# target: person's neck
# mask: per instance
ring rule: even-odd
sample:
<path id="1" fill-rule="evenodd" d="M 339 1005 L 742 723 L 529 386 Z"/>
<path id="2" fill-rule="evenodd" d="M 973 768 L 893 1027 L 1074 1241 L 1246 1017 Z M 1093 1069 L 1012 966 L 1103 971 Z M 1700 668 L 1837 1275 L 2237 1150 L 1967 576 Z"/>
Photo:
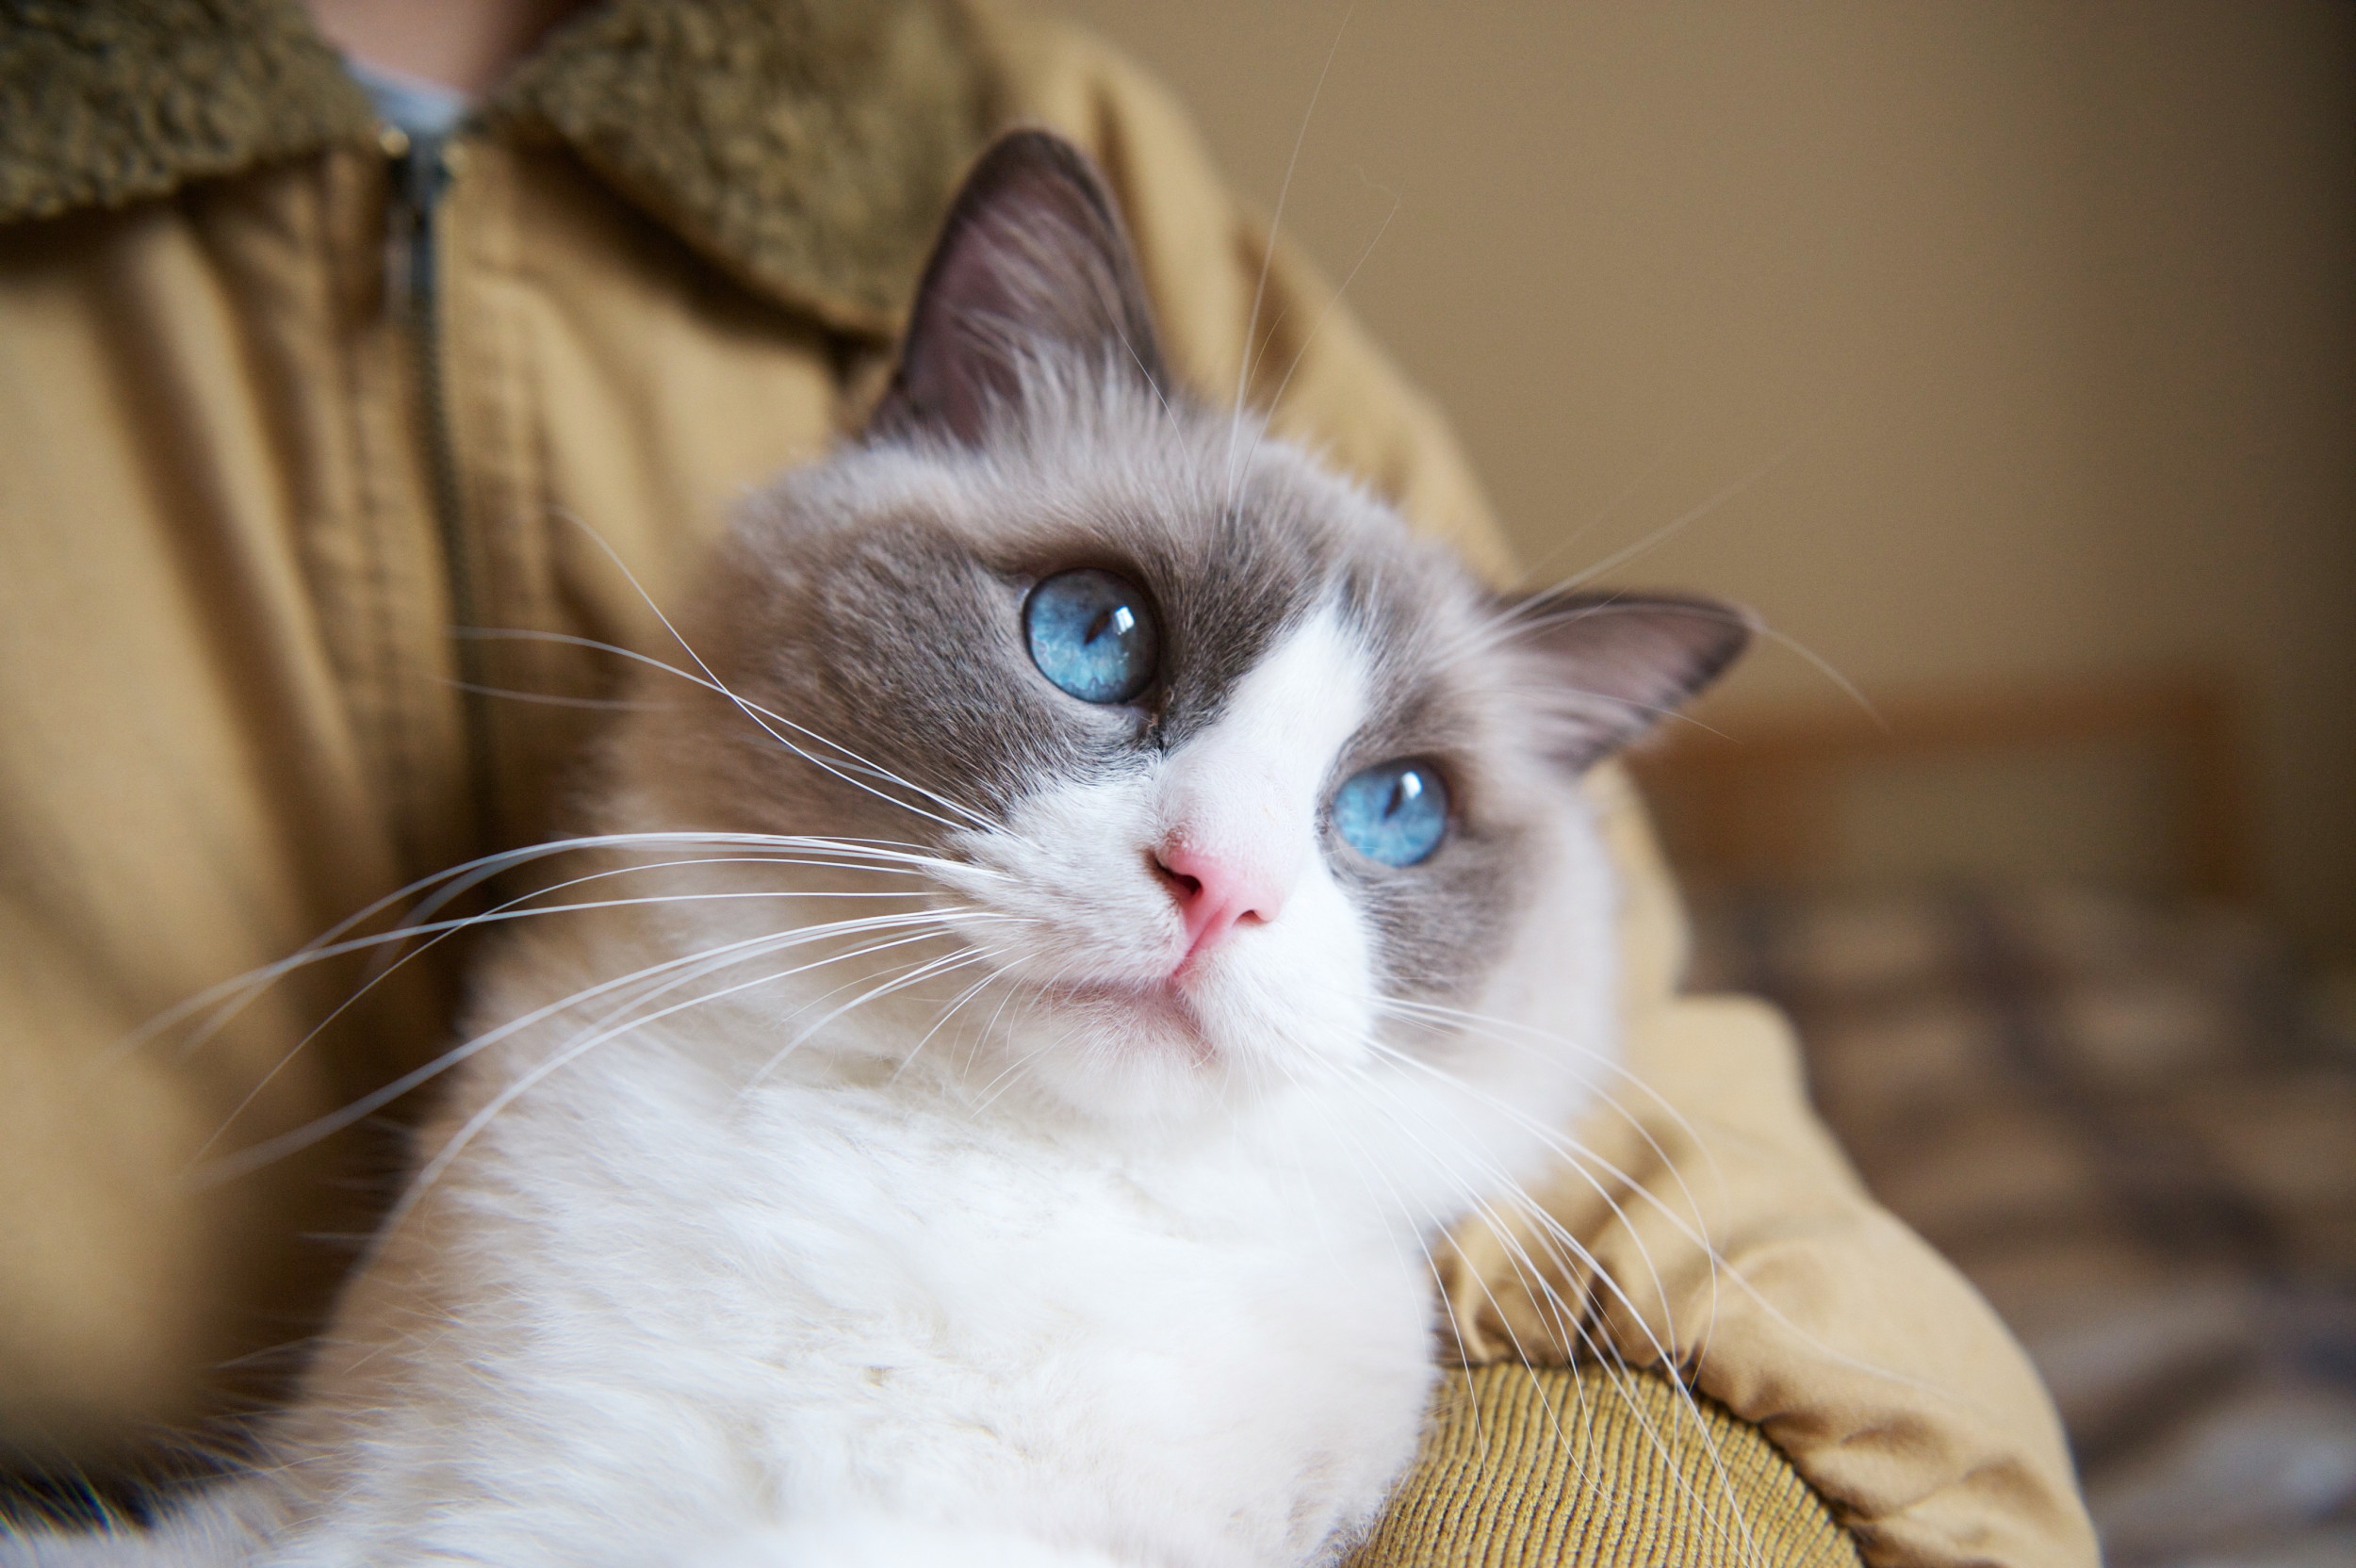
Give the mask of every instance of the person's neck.
<path id="1" fill-rule="evenodd" d="M 474 98 L 486 94 L 552 25 L 579 8 L 583 0 L 304 0 L 315 25 L 336 49 L 369 64 L 446 87 Z"/>

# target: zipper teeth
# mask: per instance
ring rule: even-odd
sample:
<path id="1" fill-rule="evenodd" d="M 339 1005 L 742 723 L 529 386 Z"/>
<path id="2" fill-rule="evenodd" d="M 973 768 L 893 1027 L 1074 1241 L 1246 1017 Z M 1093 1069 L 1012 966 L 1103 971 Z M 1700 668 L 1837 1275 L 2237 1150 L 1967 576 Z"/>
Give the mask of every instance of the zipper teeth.
<path id="1" fill-rule="evenodd" d="M 479 605 L 447 392 L 437 239 L 439 204 L 451 174 L 445 138 L 420 135 L 409 139 L 394 169 L 408 227 L 405 264 L 408 321 L 432 502 L 441 540 L 454 633 L 454 661 L 461 684 L 462 720 L 478 853 L 499 841 L 498 791 L 483 645 L 468 633 L 477 628 Z"/>

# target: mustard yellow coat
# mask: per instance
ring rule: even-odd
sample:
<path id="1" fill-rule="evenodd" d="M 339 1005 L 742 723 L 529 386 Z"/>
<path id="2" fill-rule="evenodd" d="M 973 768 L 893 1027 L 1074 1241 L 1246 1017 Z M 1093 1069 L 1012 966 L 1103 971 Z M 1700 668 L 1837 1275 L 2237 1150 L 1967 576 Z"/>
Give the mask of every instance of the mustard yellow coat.
<path id="1" fill-rule="evenodd" d="M 558 33 L 452 145 L 423 250 L 399 194 L 415 169 L 289 0 L 19 0 L 0 20 L 0 1463 L 105 1465 L 270 1387 L 350 1250 L 386 1158 L 383 1141 L 349 1135 L 224 1183 L 190 1178 L 414 1069 L 444 1045 L 452 968 L 440 954 L 298 1052 L 358 972 L 323 965 L 188 1046 L 133 1032 L 223 978 L 272 962 L 407 880 L 542 832 L 561 810 L 563 764 L 618 671 L 614 656 L 569 644 L 453 637 L 454 627 L 550 631 L 663 653 L 657 620 L 745 489 L 839 439 L 877 384 L 913 277 L 961 167 L 1000 126 L 1040 122 L 1090 150 L 1119 190 L 1178 372 L 1209 398 L 1233 398 L 1265 269 L 1247 395 L 1498 578 L 1511 567 L 1447 429 L 1303 267 L 1226 195 L 1184 119 L 1154 84 L 1082 35 L 944 0 L 614 0 Z M 2011 1340 L 1958 1278 L 1869 1200 L 1806 1107 L 1787 1032 L 1755 1004 L 1675 997 L 1682 925 L 1635 803 L 1612 770 L 1595 779 L 1625 875 L 1629 1080 L 1578 1135 L 1595 1155 L 1549 1197 L 1593 1264 L 1565 1269 L 1546 1236 L 1468 1232 L 1450 1266 L 1451 1308 L 1475 1374 L 1451 1380 L 1418 1468 L 1363 1561 L 2089 1563 L 2095 1555 L 2050 1407 Z M 1534 1270 L 1575 1303 L 1618 1363 L 1557 1370 L 1573 1332 L 1528 1283 Z"/>

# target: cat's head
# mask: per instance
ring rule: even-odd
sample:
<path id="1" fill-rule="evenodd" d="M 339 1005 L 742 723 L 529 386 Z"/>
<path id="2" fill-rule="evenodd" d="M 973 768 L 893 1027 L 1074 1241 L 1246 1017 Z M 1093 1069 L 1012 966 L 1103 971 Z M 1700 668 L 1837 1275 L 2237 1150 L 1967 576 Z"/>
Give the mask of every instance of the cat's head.
<path id="1" fill-rule="evenodd" d="M 1720 671 L 1745 641 L 1742 617 L 1705 601 L 1609 596 L 1510 602 L 1481 586 L 1369 494 L 1179 385 L 1168 368 L 1115 206 L 1086 159 L 1055 138 L 1024 132 L 998 143 L 964 187 L 922 285 L 897 374 L 861 442 L 786 480 L 746 516 L 687 632 L 732 697 L 646 718 L 630 755 L 635 827 L 698 827 L 891 841 L 929 857 L 918 882 L 947 934 L 864 959 L 845 997 L 942 952 L 957 959 L 921 988 L 936 1005 L 984 980 L 933 1050 L 964 1055 L 977 1083 L 1007 1071 L 1086 1111 L 1166 1114 L 1434 1049 L 1448 1008 L 1507 1013 L 1541 1027 L 1599 1031 L 1610 1006 L 1609 879 L 1576 792 L 1579 775 Z"/>

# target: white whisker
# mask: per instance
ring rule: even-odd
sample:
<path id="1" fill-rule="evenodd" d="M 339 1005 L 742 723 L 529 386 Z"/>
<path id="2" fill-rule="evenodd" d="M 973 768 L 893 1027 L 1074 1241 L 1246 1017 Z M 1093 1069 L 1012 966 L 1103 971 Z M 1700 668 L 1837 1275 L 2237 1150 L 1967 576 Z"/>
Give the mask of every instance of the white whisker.
<path id="1" fill-rule="evenodd" d="M 604 651 L 666 673 L 720 695 L 793 755 L 846 784 L 893 807 L 954 830 L 972 827 L 1002 831 L 1002 825 L 859 757 L 856 752 L 741 695 L 710 674 L 700 676 L 656 658 L 617 645 L 576 634 L 523 629 L 466 629 L 455 634 L 477 640 L 547 642 Z M 838 763 L 816 755 L 787 735 L 786 729 L 843 754 L 849 764 L 896 784 L 967 820 L 960 822 L 909 804 L 858 778 Z"/>
<path id="2" fill-rule="evenodd" d="M 1473 1153 L 1475 1141 L 1458 1136 L 1448 1146 L 1465 1154 L 1481 1180 L 1467 1186 L 1493 1191 L 1539 1227 L 1539 1243 L 1576 1258 L 1589 1277 L 1626 1307 L 1636 1328 L 1645 1336 L 1655 1362 L 1677 1390 L 1719 1477 L 1721 1491 L 1735 1504 L 1736 1525 L 1754 1561 L 1759 1558 L 1706 1422 L 1683 1376 L 1677 1369 L 1679 1358 L 1675 1335 L 1656 1337 L 1619 1283 L 1580 1243 L 1494 1161 Z M 1546 1268 L 1526 1250 L 1517 1226 L 1494 1207 L 1495 1199 L 1481 1198 L 1471 1208 L 1507 1250 L 1508 1266 L 1535 1300 L 1542 1300 L 1553 1319 L 1552 1331 L 1558 1344 L 1584 1343 L 1608 1362 L 1609 1341 L 1585 1326 L 1583 1315 L 1575 1314 L 1548 1281 Z M 1410 1101 L 1405 1106 L 1389 1100 L 1372 1104 L 1431 1156 L 1440 1155 L 1439 1148 L 1422 1137 L 1404 1117 L 1410 1107 L 1427 1117 L 1433 1108 L 1429 1101 Z M 1617 1377 L 1613 1379 L 1644 1437 L 1665 1461 L 1673 1452 L 1661 1434 L 1642 1417 L 1639 1405 Z M 1526 1364 L 1532 1360 L 1485 1281 L 1476 1276 L 1517 1357 Z M 1693 1495 L 1672 1462 L 1670 1468 L 1679 1487 L 1714 1528 L 1725 1530 L 1708 1501 Z M 1544 1401 L 1560 1441 L 1568 1445 L 1551 1400 Z M 1419 1068 L 1430 1066 L 1393 1052 L 1392 1058 Z M 1375 1086 L 1361 1074 L 1357 1081 L 1364 1090 Z M 1657 1270 L 1653 1270 L 1657 1291 L 1661 1283 Z M 1559 1268 L 1565 1256 L 1554 1259 Z"/>
<path id="3" fill-rule="evenodd" d="M 891 943 L 876 944 L 850 955 L 831 956 L 788 970 L 764 973 L 711 993 L 702 994 L 593 1033 L 528 1070 L 474 1114 L 423 1167 L 386 1217 L 383 1231 L 388 1235 L 483 1127 L 529 1089 L 598 1046 L 677 1014 L 848 957 L 864 956 L 906 942 L 924 939 L 921 935 Z"/>
<path id="4" fill-rule="evenodd" d="M 833 1009 L 799 1032 L 754 1073 L 745 1086 L 746 1092 L 762 1084 L 785 1059 L 826 1026 L 852 1011 L 929 975 L 984 961 L 985 956 L 967 949 L 929 960 Z M 878 949 L 867 949 L 858 956 Z"/>
<path id="5" fill-rule="evenodd" d="M 1223 511 L 1232 515 L 1236 502 L 1235 453 L 1247 403 L 1260 316 L 1265 301 L 1267 286 L 1278 246 L 1291 186 L 1321 93 L 1355 8 L 1353 0 L 1335 30 L 1301 119 L 1278 192 L 1247 319 L 1231 416 L 1226 465 L 1229 484 Z"/>
<path id="6" fill-rule="evenodd" d="M 236 1179 L 356 1123 L 482 1051 L 586 1000 L 612 993 L 650 977 L 706 961 L 718 953 L 745 956 L 838 936 L 855 928 L 876 929 L 954 921 L 959 917 L 955 911 L 882 917 L 749 937 L 693 954 L 665 959 L 542 1006 L 460 1045 L 335 1111 L 249 1149 L 216 1161 L 187 1179 L 201 1189 Z"/>

